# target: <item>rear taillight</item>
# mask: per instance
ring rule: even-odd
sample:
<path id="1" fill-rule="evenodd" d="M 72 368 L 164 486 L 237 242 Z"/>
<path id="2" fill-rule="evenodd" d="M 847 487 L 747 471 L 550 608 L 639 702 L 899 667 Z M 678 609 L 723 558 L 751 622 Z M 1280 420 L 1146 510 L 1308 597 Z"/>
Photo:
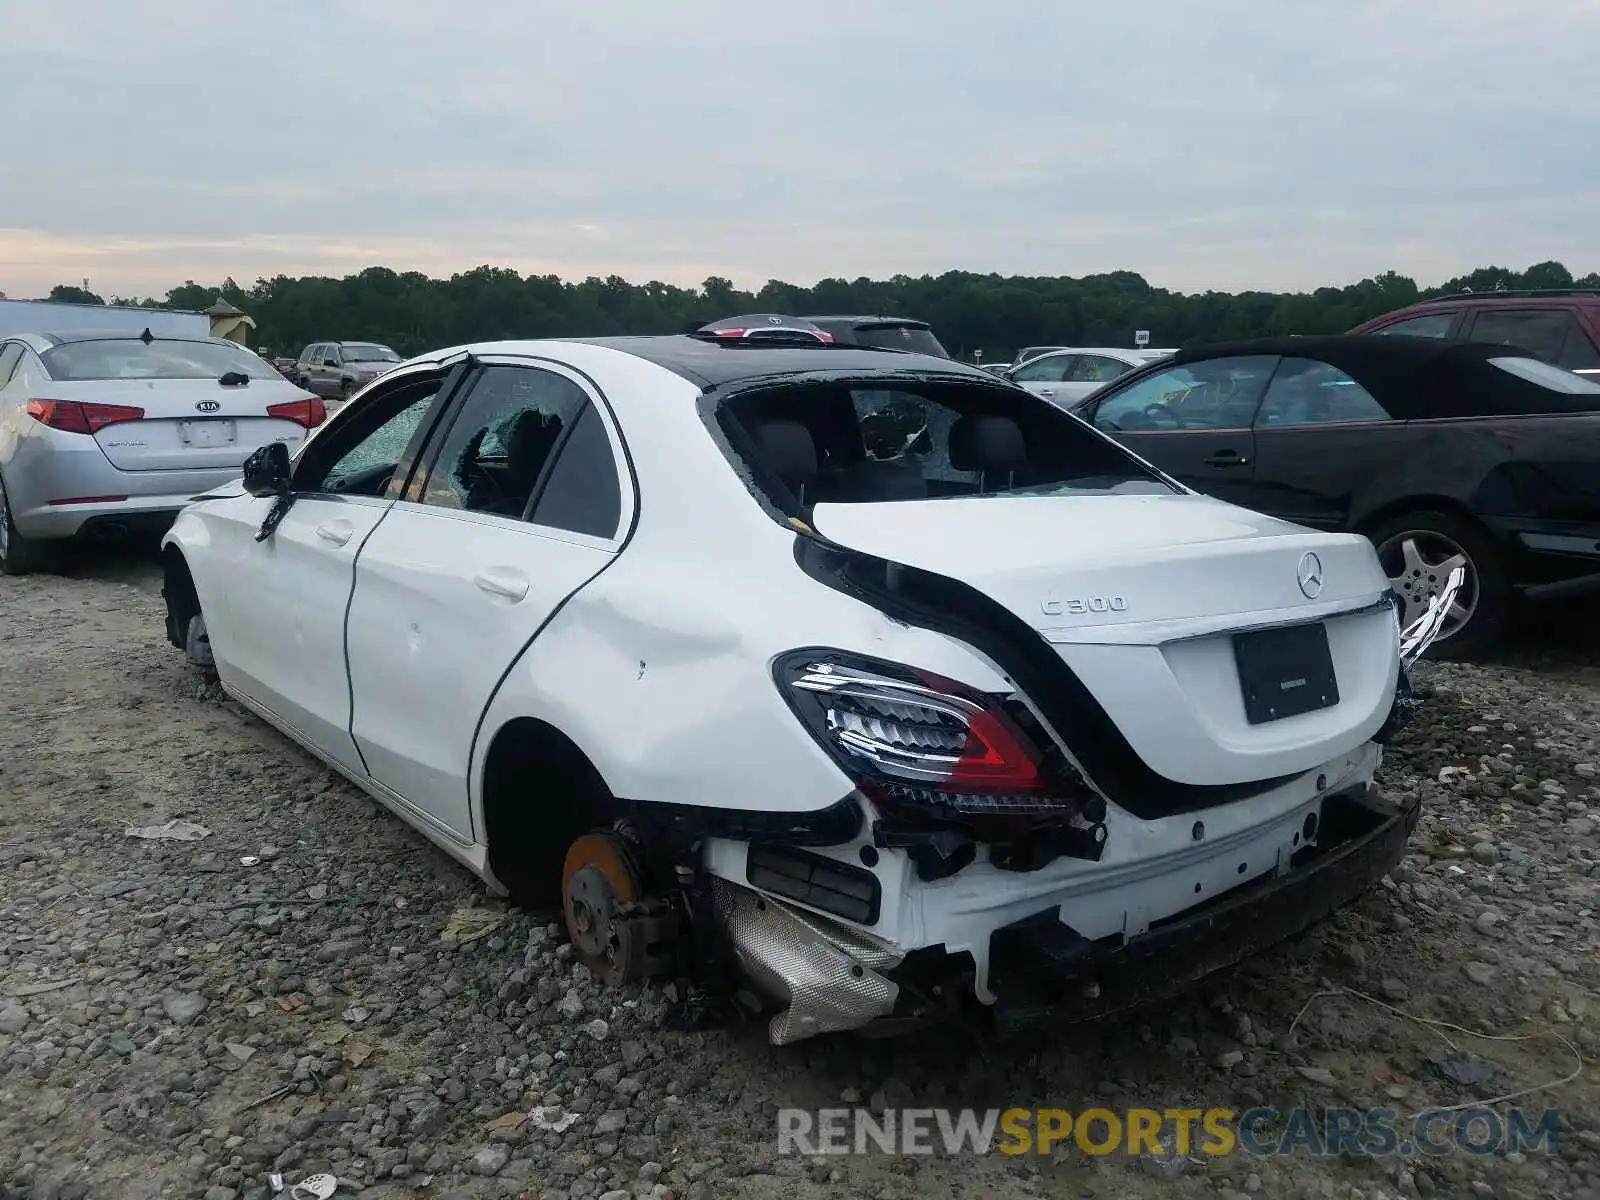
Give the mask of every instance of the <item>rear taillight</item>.
<path id="1" fill-rule="evenodd" d="M 270 416 L 295 422 L 307 429 L 314 429 L 326 420 L 326 410 L 322 400 L 314 397 L 308 397 L 304 399 L 268 405 L 267 412 Z"/>
<path id="2" fill-rule="evenodd" d="M 134 406 L 62 400 L 31 399 L 26 402 L 26 412 L 42 424 L 59 431 L 91 435 L 103 428 L 116 423 L 141 420 L 144 416 L 144 409 Z"/>
<path id="3" fill-rule="evenodd" d="M 799 715 L 840 765 L 872 799 L 895 806 L 909 805 L 949 817 L 1030 817 L 1077 812 L 1086 796 L 1080 780 L 1048 765 L 1044 752 L 1004 709 L 1003 701 L 937 675 L 835 653 L 813 651 L 787 656 L 777 664 L 777 678 Z"/>

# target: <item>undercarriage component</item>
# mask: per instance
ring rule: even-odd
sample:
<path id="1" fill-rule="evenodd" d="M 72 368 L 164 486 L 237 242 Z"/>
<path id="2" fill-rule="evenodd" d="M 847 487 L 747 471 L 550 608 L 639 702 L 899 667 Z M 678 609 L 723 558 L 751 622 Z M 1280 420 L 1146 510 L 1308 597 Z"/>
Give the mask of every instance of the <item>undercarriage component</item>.
<path id="1" fill-rule="evenodd" d="M 568 849 L 563 870 L 563 910 L 568 936 L 580 960 L 598 977 L 613 984 L 624 984 L 670 971 L 674 965 L 673 950 L 679 920 L 669 901 L 652 899 L 645 894 L 640 867 L 628 841 L 618 832 L 598 831 L 577 838 Z"/>
<path id="2" fill-rule="evenodd" d="M 747 979 L 772 1001 L 785 1007 L 768 1021 L 769 1041 L 782 1046 L 821 1033 L 856 1029 L 895 1010 L 900 987 L 882 974 L 898 965 L 903 955 L 864 935 L 726 880 L 713 880 L 718 916 Z"/>

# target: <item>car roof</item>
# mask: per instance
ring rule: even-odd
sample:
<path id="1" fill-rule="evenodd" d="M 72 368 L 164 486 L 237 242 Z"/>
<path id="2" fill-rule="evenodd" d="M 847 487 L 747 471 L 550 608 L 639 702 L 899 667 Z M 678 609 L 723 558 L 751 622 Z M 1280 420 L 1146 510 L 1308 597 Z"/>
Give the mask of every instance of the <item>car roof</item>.
<path id="1" fill-rule="evenodd" d="M 1565 396 L 1490 365 L 1492 358 L 1535 358 L 1525 350 L 1499 343 L 1449 341 L 1444 339 L 1397 335 L 1341 334 L 1312 336 L 1286 336 L 1191 345 L 1113 383 L 1108 389 L 1121 390 L 1130 382 L 1187 364 L 1237 357 L 1272 356 L 1313 359 L 1328 364 L 1350 376 L 1396 419 L 1410 420 L 1444 417 L 1507 415 L 1552 412 L 1552 397 L 1562 396 L 1556 409 L 1591 407 L 1583 397 Z"/>
<path id="2" fill-rule="evenodd" d="M 977 368 L 948 359 L 898 350 L 836 345 L 779 344 L 738 339 L 714 340 L 684 335 L 560 339 L 607 348 L 649 361 L 708 390 L 747 379 L 811 373 L 924 374 L 960 375 L 993 385 L 995 377 Z"/>

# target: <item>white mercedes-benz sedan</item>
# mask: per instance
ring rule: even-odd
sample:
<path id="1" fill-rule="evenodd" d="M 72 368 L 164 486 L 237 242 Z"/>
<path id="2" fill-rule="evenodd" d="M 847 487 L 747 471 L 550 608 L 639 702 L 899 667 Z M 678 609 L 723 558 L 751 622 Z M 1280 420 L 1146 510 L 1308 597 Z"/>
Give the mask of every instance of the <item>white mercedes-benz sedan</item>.
<path id="1" fill-rule="evenodd" d="M 509 342 L 452 349 L 407 362 L 374 382 L 300 447 L 264 446 L 241 480 L 193 502 L 163 540 L 168 637 L 233 696 L 361 786 L 498 889 L 559 905 L 578 956 L 617 982 L 683 969 L 763 997 L 775 1044 L 826 1031 L 922 1022 L 961 997 L 988 1005 L 1005 1028 L 1053 1014 L 1081 1017 L 1161 994 L 1312 922 L 1357 895 L 1397 861 L 1418 814 L 1373 786 L 1382 746 L 1414 706 L 1404 665 L 1427 641 L 1422 628 L 1402 647 L 1393 595 L 1369 541 L 1311 531 L 1195 494 L 1053 405 L 970 366 L 905 352 L 707 335 Z"/>

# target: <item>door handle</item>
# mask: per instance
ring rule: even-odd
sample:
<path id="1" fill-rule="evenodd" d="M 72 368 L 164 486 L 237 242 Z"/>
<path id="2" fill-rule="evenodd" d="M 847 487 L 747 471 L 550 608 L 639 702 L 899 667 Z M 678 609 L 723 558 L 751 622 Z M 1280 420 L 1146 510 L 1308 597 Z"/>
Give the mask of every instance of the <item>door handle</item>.
<path id="1" fill-rule="evenodd" d="M 1055 394 L 1055 390 L 1048 388 L 1042 388 L 1038 390 L 1037 394 L 1045 398 L 1052 398 Z"/>
<path id="2" fill-rule="evenodd" d="M 321 539 L 337 546 L 343 546 L 350 540 L 354 528 L 348 520 L 338 519 L 315 527 L 315 532 Z"/>
<path id="3" fill-rule="evenodd" d="M 531 583 L 521 572 L 506 568 L 489 568 L 474 575 L 474 584 L 480 591 L 508 599 L 515 603 L 525 599 Z"/>
<path id="4" fill-rule="evenodd" d="M 1231 450 L 1225 450 L 1214 453 L 1202 460 L 1205 465 L 1216 467 L 1233 467 L 1247 465 L 1250 460 L 1246 457 L 1242 456 Z"/>

